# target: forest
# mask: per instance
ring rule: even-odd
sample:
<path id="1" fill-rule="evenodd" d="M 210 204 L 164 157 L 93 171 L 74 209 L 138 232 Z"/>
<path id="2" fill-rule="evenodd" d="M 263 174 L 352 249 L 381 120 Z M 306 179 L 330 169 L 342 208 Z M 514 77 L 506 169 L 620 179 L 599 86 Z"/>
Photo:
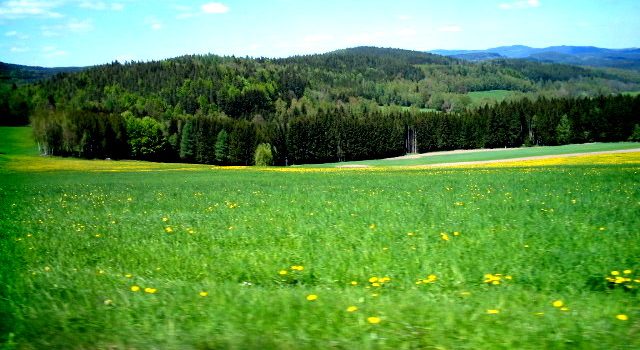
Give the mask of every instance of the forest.
<path id="1" fill-rule="evenodd" d="M 343 161 L 398 156 L 406 153 L 465 148 L 510 147 L 525 145 L 551 145 L 581 142 L 634 140 L 640 138 L 640 97 L 632 92 L 640 90 L 640 73 L 632 70 L 582 67 L 508 59 L 474 62 L 414 51 L 361 47 L 322 54 L 279 59 L 224 57 L 214 55 L 188 56 L 153 62 L 119 62 L 56 74 L 35 82 L 4 79 L 0 87 L 0 114 L 4 125 L 31 124 L 42 154 L 89 158 L 138 159 L 158 161 L 243 165 L 252 165 L 256 146 L 269 143 L 277 165 Z M 501 102 L 488 98 L 473 100 L 468 93 L 494 90 L 507 91 L 510 97 Z"/>

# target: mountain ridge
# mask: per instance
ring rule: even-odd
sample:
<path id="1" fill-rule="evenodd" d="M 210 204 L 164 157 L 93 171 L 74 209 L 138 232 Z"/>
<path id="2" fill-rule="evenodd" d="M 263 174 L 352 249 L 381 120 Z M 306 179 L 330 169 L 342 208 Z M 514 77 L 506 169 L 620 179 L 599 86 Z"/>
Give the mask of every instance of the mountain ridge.
<path id="1" fill-rule="evenodd" d="M 615 49 L 603 48 L 592 46 L 572 46 L 568 45 L 552 46 L 541 48 L 536 48 L 523 45 L 513 45 L 511 46 L 503 46 L 491 48 L 484 50 L 432 50 L 427 52 L 444 56 L 472 61 L 482 61 L 499 58 L 516 59 L 523 59 L 531 61 L 566 64 L 584 66 L 605 67 L 640 70 L 640 48 L 629 48 Z"/>

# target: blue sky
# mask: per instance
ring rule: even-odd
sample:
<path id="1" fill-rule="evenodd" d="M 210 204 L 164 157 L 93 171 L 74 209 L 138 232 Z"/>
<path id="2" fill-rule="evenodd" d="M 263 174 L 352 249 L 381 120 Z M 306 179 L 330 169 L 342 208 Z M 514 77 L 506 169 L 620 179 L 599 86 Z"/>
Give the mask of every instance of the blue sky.
<path id="1" fill-rule="evenodd" d="M 91 0 L 0 0 L 0 61 L 28 65 L 51 66 L 81 66 L 107 63 L 113 61 L 147 61 L 184 55 L 212 53 L 222 55 L 278 57 L 331 51 L 337 49 L 365 45 L 421 50 L 444 49 L 484 49 L 497 46 L 519 44 L 540 47 L 555 45 L 587 45 L 612 48 L 640 47 L 640 0 L 312 0 L 222 0 L 218 2 L 199 1 Z"/>

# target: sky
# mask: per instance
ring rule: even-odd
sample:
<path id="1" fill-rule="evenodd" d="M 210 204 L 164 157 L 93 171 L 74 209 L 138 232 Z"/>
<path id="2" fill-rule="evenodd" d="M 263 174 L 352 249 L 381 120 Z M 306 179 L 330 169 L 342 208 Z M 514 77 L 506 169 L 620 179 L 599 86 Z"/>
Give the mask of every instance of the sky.
<path id="1" fill-rule="evenodd" d="M 0 0 L 0 62 L 49 67 L 98 65 L 115 61 L 150 61 L 190 54 L 208 54 L 262 57 L 283 57 L 324 52 L 356 46 L 379 46 L 424 51 L 436 49 L 485 49 L 499 46 L 520 44 L 535 47 L 562 45 L 594 46 L 610 48 L 640 47 L 640 0 L 230 0 L 210 1 L 136 0 L 97 1 L 93 0 Z"/>

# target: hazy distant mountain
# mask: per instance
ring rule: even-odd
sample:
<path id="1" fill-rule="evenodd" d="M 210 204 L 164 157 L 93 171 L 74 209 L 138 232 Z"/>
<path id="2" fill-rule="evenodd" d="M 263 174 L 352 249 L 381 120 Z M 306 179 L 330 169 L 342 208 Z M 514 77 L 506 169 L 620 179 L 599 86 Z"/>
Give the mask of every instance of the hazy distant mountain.
<path id="1" fill-rule="evenodd" d="M 20 84 L 25 83 L 29 83 L 48 78 L 56 74 L 67 72 L 67 73 L 80 71 L 88 67 L 61 67 L 49 68 L 33 66 L 27 66 L 0 62 L 0 82 L 5 83 L 15 83 Z"/>
<path id="2" fill-rule="evenodd" d="M 630 69 L 640 69 L 640 49 L 636 48 L 620 49 L 609 49 L 590 46 L 555 46 L 543 48 L 535 48 L 519 45 L 492 48 L 485 50 L 434 50 L 429 52 L 432 53 L 473 61 L 480 61 L 498 58 L 509 58 L 524 59 L 534 61 L 588 66 L 621 68 Z"/>

